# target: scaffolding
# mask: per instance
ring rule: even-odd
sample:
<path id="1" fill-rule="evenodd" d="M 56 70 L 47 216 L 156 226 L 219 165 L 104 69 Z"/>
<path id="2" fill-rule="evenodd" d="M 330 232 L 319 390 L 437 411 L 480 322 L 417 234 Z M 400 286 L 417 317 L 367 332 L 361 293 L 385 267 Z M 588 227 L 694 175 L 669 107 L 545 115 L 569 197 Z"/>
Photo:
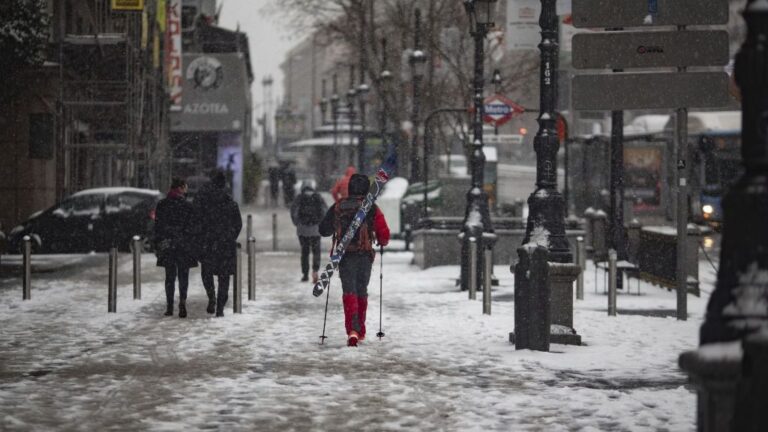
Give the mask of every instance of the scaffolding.
<path id="1" fill-rule="evenodd" d="M 162 177 L 167 139 L 167 99 L 164 89 L 161 70 L 153 66 L 151 41 L 155 34 L 154 17 L 134 12 L 115 12 L 110 9 L 109 0 L 83 0 L 70 7 L 78 7 L 89 17 L 86 24 L 78 23 L 74 26 L 68 21 L 70 14 L 65 11 L 60 16 L 59 61 L 61 85 L 61 127 L 59 131 L 63 150 L 63 191 L 65 195 L 87 188 L 111 186 L 158 187 L 163 181 Z M 155 9 L 148 5 L 146 14 Z"/>

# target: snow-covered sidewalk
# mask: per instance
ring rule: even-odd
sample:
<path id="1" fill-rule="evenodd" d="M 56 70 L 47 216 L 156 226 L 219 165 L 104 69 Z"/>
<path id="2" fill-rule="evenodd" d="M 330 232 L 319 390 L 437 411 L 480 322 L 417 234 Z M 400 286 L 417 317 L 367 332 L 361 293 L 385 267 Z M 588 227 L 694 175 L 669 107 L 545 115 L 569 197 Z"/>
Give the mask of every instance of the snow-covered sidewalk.
<path id="1" fill-rule="evenodd" d="M 695 396 L 677 366 L 677 355 L 696 346 L 706 298 L 689 297 L 689 321 L 643 316 L 648 311 L 674 311 L 675 293 L 645 284 L 639 297 L 632 280 L 633 295 L 619 294 L 620 317 L 606 316 L 606 296 L 593 290 L 593 270 L 586 271 L 586 300 L 576 302 L 574 323 L 586 346 L 553 345 L 550 353 L 515 351 L 507 336 L 514 329 L 513 279 L 507 266 L 495 267 L 501 285 L 494 291 L 493 316 L 483 316 L 481 300 L 471 301 L 454 287 L 458 267 L 442 267 L 421 271 L 410 265 L 411 253 L 384 254 L 384 339 L 374 338 L 379 324 L 379 258 L 371 279 L 367 339 L 357 348 L 346 348 L 338 278 L 332 282 L 326 344 L 319 346 L 325 298 L 312 298 L 310 285 L 299 282 L 298 254 L 261 252 L 258 256 L 257 301 L 243 301 L 243 314 L 214 319 L 204 312 L 206 300 L 197 269 L 190 276 L 189 319 L 163 317 L 164 297 L 161 274 L 150 255 L 145 255 L 143 301 L 132 301 L 129 257 L 121 256 L 118 314 L 106 314 L 106 267 L 90 267 L 64 280 L 48 278 L 35 284 L 32 301 L 23 302 L 11 279 L 0 286 L 0 429 L 5 430 L 382 430 L 445 431 L 592 430 L 694 430 Z M 712 270 L 702 265 L 703 288 L 711 290 Z"/>

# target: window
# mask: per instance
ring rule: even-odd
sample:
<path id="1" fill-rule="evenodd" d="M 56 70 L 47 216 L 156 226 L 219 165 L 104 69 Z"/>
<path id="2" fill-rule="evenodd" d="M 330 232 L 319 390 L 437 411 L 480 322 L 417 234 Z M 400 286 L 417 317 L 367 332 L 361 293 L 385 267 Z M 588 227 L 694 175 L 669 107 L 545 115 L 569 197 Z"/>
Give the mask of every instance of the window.
<path id="1" fill-rule="evenodd" d="M 123 193 L 121 194 L 116 194 L 107 196 L 106 203 L 106 213 L 116 213 L 129 211 L 148 199 L 148 197 L 143 195 L 127 193 Z"/>

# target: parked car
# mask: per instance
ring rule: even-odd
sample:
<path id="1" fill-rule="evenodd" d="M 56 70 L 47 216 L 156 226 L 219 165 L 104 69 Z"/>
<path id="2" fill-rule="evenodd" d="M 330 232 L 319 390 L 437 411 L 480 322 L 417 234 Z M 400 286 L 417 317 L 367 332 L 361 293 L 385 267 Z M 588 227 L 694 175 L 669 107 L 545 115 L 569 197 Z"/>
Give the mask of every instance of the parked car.
<path id="1" fill-rule="evenodd" d="M 37 253 L 77 253 L 95 251 L 107 251 L 114 243 L 120 250 L 129 251 L 132 236 L 139 235 L 144 239 L 145 250 L 150 248 L 149 240 L 153 229 L 155 206 L 162 197 L 160 191 L 134 188 L 97 188 L 77 192 L 51 208 L 35 214 L 11 231 L 8 241 L 10 252 L 21 253 L 23 236 L 30 235 L 33 249 Z"/>

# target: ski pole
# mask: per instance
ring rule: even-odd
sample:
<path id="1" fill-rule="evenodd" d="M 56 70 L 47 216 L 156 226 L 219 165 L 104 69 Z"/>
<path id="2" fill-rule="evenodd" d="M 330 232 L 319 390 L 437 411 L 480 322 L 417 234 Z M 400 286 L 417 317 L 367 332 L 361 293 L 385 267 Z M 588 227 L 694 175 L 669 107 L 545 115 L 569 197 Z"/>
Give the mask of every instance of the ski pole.
<path id="1" fill-rule="evenodd" d="M 329 283 L 327 290 L 327 294 L 325 307 L 324 320 L 322 334 L 320 337 L 321 340 L 320 345 L 324 345 L 324 340 L 328 337 L 325 335 L 327 316 L 329 300 L 330 285 Z"/>
<path id="2" fill-rule="evenodd" d="M 380 245 L 380 322 L 379 331 L 376 336 L 380 339 L 386 335 L 382 330 L 382 321 L 383 299 L 383 257 L 384 249 L 383 245 Z"/>

